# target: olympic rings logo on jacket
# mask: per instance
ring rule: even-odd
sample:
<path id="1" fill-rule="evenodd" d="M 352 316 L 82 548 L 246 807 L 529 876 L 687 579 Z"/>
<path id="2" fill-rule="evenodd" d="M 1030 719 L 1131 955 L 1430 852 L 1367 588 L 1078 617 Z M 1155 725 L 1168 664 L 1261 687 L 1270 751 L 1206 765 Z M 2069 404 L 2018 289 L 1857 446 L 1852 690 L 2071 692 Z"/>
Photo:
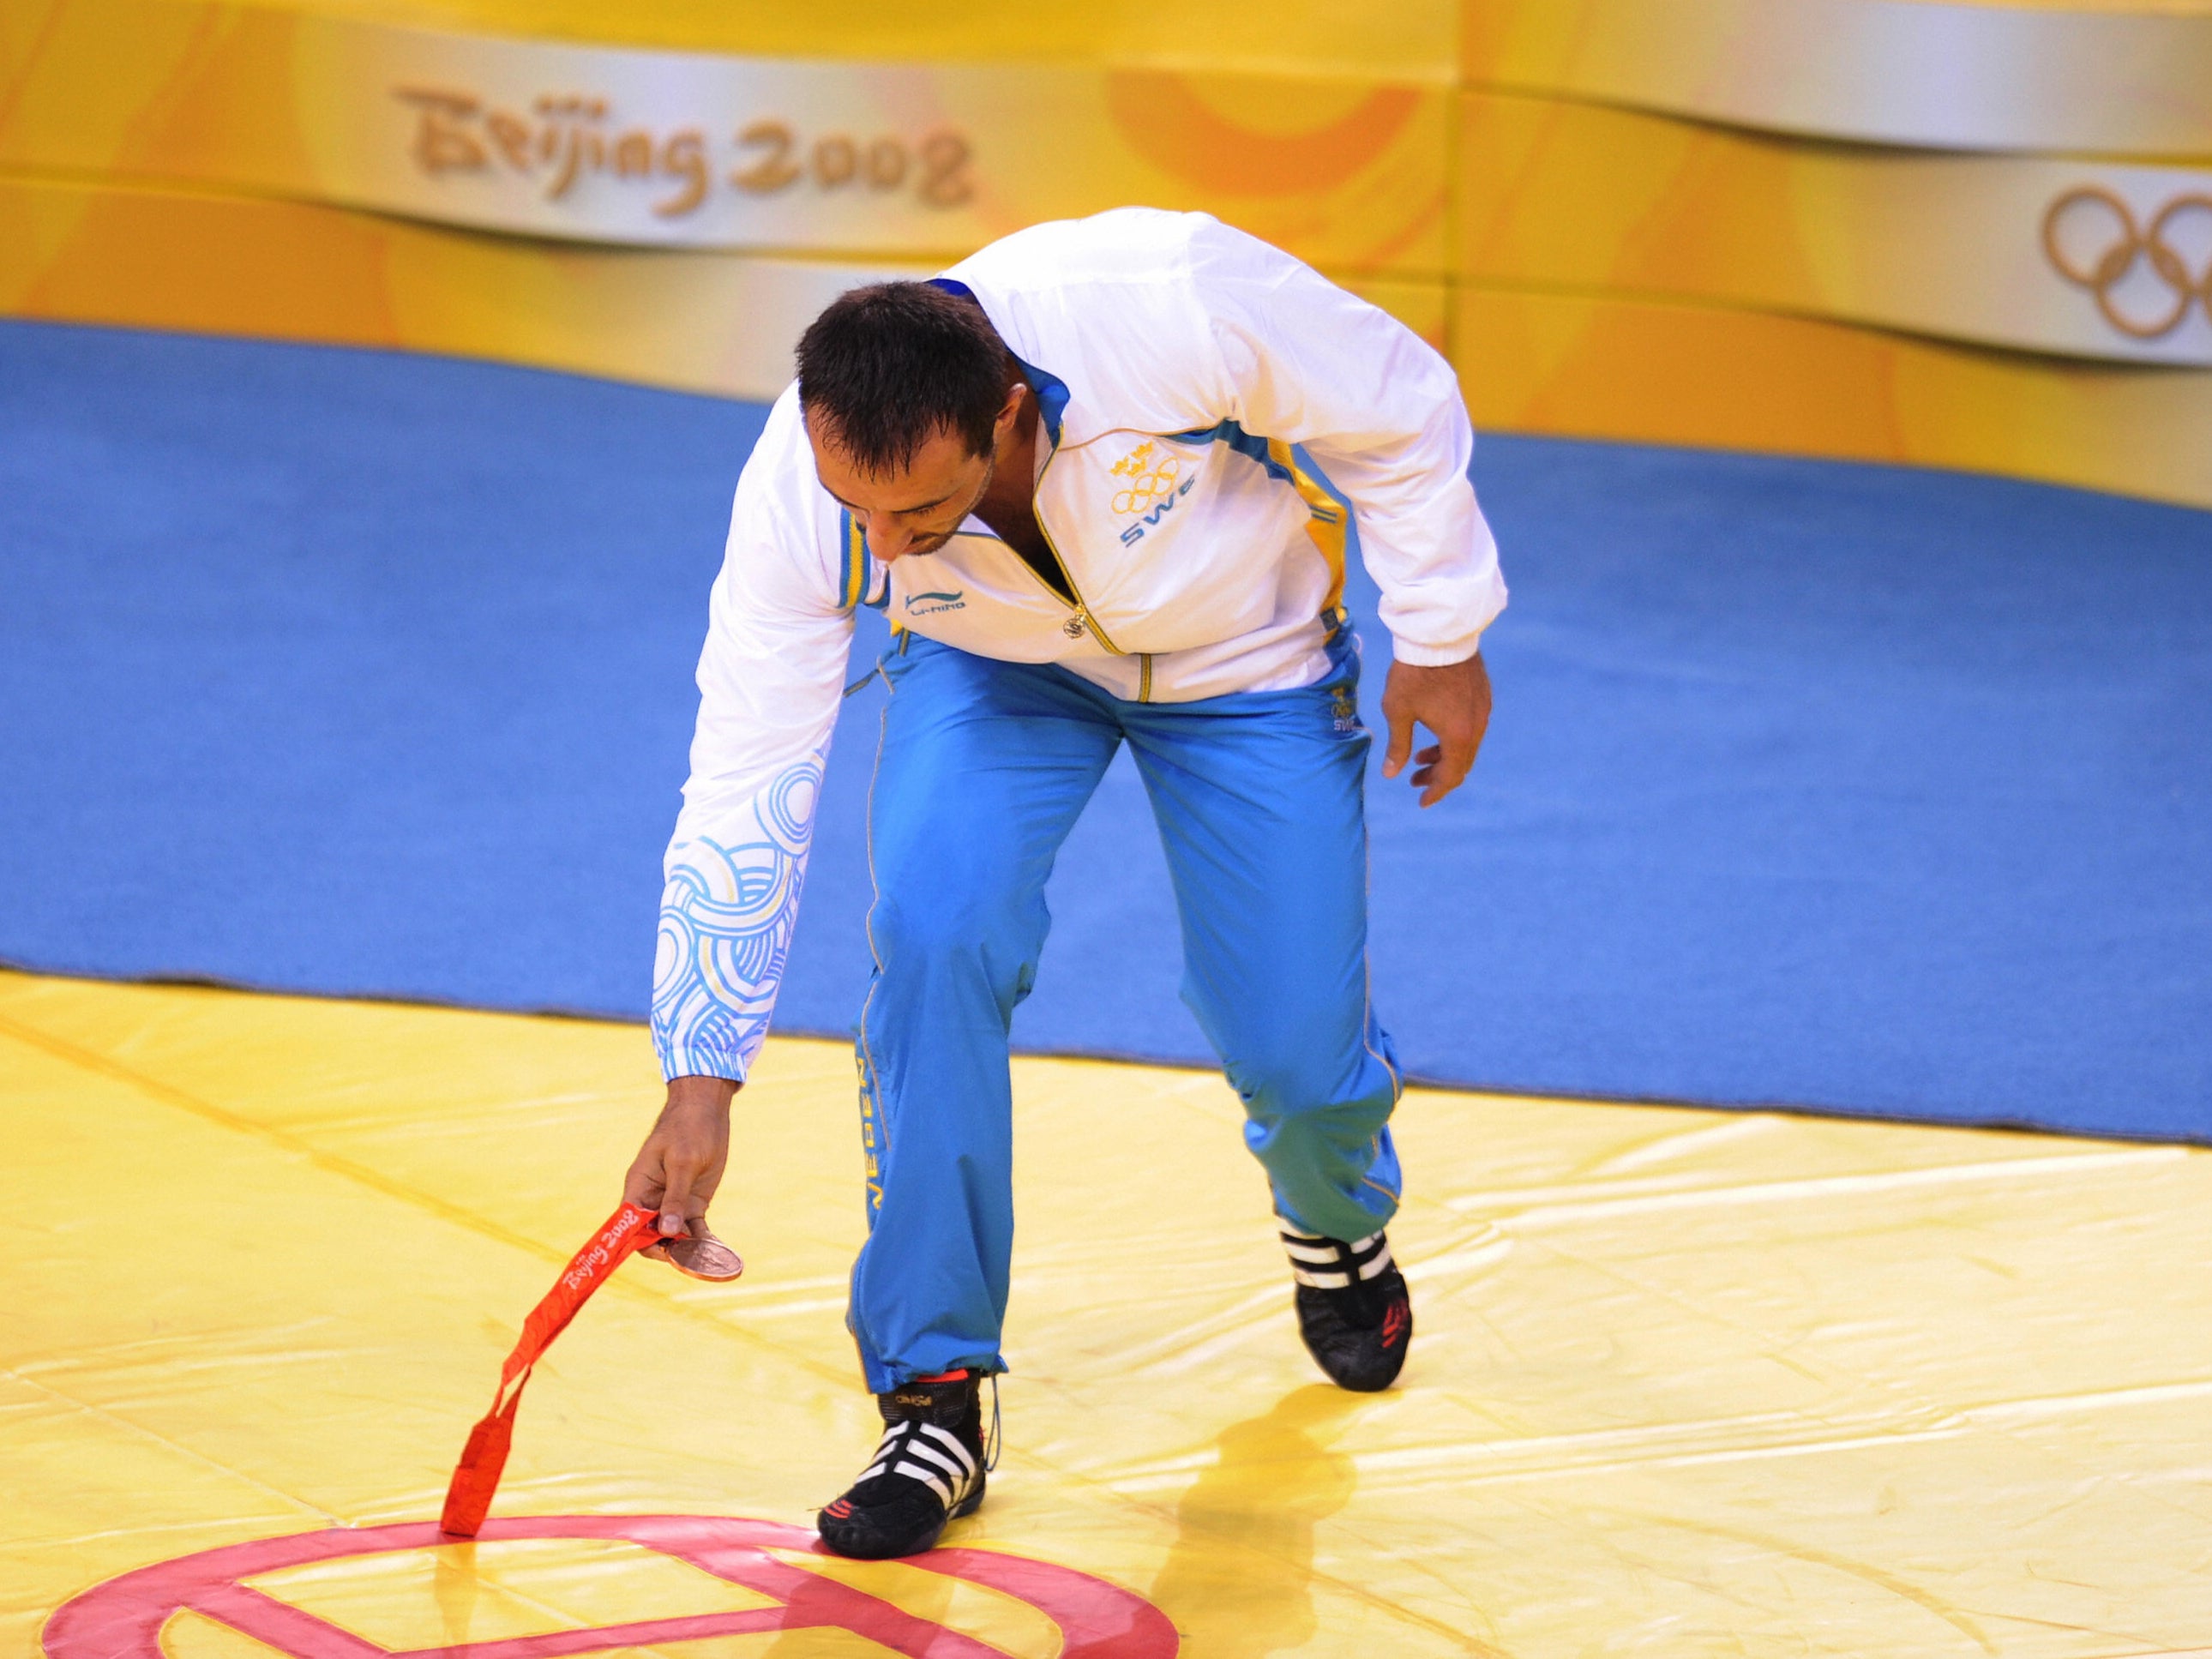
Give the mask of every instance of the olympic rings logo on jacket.
<path id="1" fill-rule="evenodd" d="M 2212 321 L 2212 252 L 2206 253 L 2202 270 L 2192 271 L 2186 254 L 2169 239 L 2169 234 L 2187 215 L 2202 214 L 2212 221 L 2212 195 L 2191 192 L 2172 198 L 2142 226 L 2127 203 L 2102 185 L 2075 188 L 2053 201 L 2042 221 L 2042 243 L 2047 259 L 2067 281 L 2091 291 L 2101 316 L 2114 328 L 2132 339 L 2152 340 L 2169 333 L 2184 320 L 2192 303 L 2199 303 Z M 2070 255 L 2060 239 L 2061 221 L 2085 208 L 2098 210 L 2108 222 L 2109 233 L 2096 256 L 2085 265 Z M 2115 293 L 2143 261 L 2166 294 L 2161 310 L 2148 317 L 2131 316 L 2122 309 Z"/>
<path id="2" fill-rule="evenodd" d="M 1127 485 L 1114 495 L 1109 510 L 1122 516 L 1145 512 L 1162 498 L 1176 494 L 1176 483 L 1182 471 L 1182 459 L 1171 454 L 1154 467 L 1148 465 L 1157 446 L 1148 441 L 1113 465 L 1110 472 L 1128 481 Z"/>

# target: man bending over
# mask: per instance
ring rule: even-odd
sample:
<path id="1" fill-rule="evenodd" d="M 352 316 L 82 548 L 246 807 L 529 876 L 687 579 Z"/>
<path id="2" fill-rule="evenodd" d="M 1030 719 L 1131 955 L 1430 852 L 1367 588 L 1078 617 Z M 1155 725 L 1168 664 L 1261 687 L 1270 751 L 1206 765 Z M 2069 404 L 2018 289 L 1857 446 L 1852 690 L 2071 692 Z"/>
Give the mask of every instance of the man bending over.
<path id="1" fill-rule="evenodd" d="M 765 1036 L 789 940 L 857 605 L 884 607 L 895 630 L 870 805 L 872 980 L 857 1026 L 869 1237 L 854 1269 L 848 1322 L 887 1431 L 866 1472 L 818 1517 L 824 1544 L 844 1555 L 887 1558 L 926 1549 L 985 1492 L 979 1382 L 1000 1371 L 1012 1236 L 1009 1022 L 1031 987 L 1048 923 L 1042 892 L 1056 853 L 1120 745 L 1127 742 L 1149 793 L 1180 907 L 1188 1001 L 1246 1108 L 1245 1139 L 1271 1183 L 1304 1340 L 1324 1373 L 1347 1389 L 1385 1389 L 1405 1362 L 1413 1315 L 1385 1237 L 1402 1180 L 1387 1123 L 1401 1090 L 1392 1045 L 1369 1001 L 1359 649 L 1344 606 L 1344 512 L 1293 453 L 1301 445 L 1352 505 L 1392 644 L 1384 777 L 1406 769 L 1428 806 L 1459 786 L 1474 763 L 1491 704 L 1479 637 L 1506 602 L 1492 541 L 1467 479 L 1473 434 L 1449 366 L 1404 327 L 1286 255 L 1205 216 L 1130 209 L 1033 228 L 998 241 L 933 282 L 889 282 L 842 295 L 812 325 L 738 486 L 725 563 L 713 591 L 690 781 L 666 861 L 653 1009 L 668 1101 L 626 1179 L 629 1199 L 660 1209 L 664 1237 L 698 1232 L 725 1164 L 731 1102 Z"/>

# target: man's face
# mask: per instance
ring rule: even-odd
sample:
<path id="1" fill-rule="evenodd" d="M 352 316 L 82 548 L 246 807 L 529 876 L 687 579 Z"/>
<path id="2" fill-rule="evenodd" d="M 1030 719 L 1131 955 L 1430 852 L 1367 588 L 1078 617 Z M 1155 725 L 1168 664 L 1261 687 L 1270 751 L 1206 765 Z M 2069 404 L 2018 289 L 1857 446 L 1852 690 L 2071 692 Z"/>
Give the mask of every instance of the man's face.
<path id="1" fill-rule="evenodd" d="M 811 422 L 807 433 L 819 479 L 826 489 L 863 526 L 872 555 L 885 564 L 910 554 L 929 555 L 945 545 L 981 499 L 992 481 L 994 456 L 969 454 L 963 439 L 950 430 L 941 430 L 921 447 L 906 468 L 891 475 L 874 476 L 862 471 Z"/>

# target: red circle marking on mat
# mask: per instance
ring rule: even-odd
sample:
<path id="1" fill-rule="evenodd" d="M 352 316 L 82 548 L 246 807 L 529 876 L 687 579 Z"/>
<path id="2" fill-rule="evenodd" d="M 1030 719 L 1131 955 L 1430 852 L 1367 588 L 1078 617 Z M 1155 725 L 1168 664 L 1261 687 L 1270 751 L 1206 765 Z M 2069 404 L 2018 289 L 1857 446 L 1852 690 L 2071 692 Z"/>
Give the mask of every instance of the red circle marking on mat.
<path id="1" fill-rule="evenodd" d="M 656 1619 L 413 1651 L 406 1659 L 556 1659 L 626 1647 L 759 1632 L 823 1627 L 844 1629 L 914 1659 L 1004 1659 L 999 1650 L 864 1592 L 777 1559 L 768 1548 L 819 1551 L 812 1531 L 781 1523 L 738 1518 L 608 1516 L 504 1518 L 486 1522 L 479 1540 L 609 1538 L 641 1545 L 776 1600 L 780 1606 L 748 1611 Z M 454 1543 L 430 1522 L 339 1528 L 223 1547 L 128 1572 L 78 1595 L 53 1614 L 43 1633 L 46 1659 L 164 1659 L 159 1632 L 176 1613 L 194 1610 L 295 1659 L 395 1659 L 391 1651 L 250 1587 L 243 1580 L 287 1567 Z M 1135 1594 L 1073 1569 L 984 1550 L 950 1547 L 908 1559 L 906 1565 L 999 1590 L 1028 1603 L 1053 1620 L 1063 1633 L 1062 1659 L 1173 1659 L 1179 1640 L 1167 1617 Z"/>

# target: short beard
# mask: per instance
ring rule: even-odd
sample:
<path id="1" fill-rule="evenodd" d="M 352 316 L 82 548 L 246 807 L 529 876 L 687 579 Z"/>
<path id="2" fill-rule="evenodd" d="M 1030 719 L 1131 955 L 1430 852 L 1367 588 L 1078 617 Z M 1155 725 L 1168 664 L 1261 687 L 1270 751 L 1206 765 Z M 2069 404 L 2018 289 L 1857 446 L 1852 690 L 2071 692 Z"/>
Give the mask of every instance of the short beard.
<path id="1" fill-rule="evenodd" d="M 902 557 L 927 556 L 941 550 L 960 532 L 960 528 L 988 494 L 995 477 L 999 448 L 995 437 L 992 450 L 987 459 L 986 471 L 977 489 L 968 502 L 961 508 L 951 529 L 926 544 L 909 546 Z"/>

